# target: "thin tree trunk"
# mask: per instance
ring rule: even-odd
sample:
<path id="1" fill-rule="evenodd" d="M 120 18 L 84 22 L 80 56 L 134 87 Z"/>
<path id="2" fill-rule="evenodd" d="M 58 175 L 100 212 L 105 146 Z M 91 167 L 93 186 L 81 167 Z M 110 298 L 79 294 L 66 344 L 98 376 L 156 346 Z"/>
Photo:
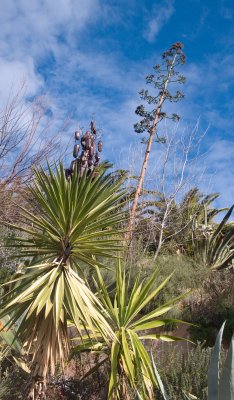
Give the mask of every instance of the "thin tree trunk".
<path id="1" fill-rule="evenodd" d="M 164 213 L 161 225 L 161 229 L 160 230 L 158 243 L 156 251 L 154 255 L 154 261 L 156 260 L 158 256 L 164 241 L 163 237 L 165 225 L 169 214 L 171 205 L 171 201 L 168 201 L 170 202 L 166 204 L 166 208 Z"/>
<path id="2" fill-rule="evenodd" d="M 141 170 L 132 206 L 130 213 L 129 225 L 128 230 L 128 240 L 132 240 L 133 229 L 136 215 L 136 211 L 143 184 L 148 164 L 149 157 L 152 145 L 156 130 L 157 123 L 159 122 L 159 117 L 161 110 L 161 108 L 165 98 L 165 93 L 171 76 L 172 70 L 174 66 L 176 58 L 176 54 L 172 63 L 166 80 L 164 86 L 155 115 L 152 127 L 150 132 L 150 136 L 148 141 L 144 159 Z"/>
<path id="3" fill-rule="evenodd" d="M 158 256 L 162 246 L 163 242 L 164 224 L 165 226 L 166 217 L 164 213 L 164 216 L 160 231 L 159 238 L 158 242 L 157 249 L 154 255 L 154 261 L 156 260 Z"/>

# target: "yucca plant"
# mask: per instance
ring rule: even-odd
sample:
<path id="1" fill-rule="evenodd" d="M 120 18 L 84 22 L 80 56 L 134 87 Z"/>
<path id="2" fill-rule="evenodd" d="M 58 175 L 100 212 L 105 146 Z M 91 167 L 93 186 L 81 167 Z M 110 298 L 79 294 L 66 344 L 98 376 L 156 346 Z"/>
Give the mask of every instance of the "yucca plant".
<path id="1" fill-rule="evenodd" d="M 179 296 L 156 308 L 143 316 L 141 312 L 157 295 L 163 288 L 171 277 L 171 275 L 166 278 L 161 284 L 155 286 L 156 279 L 159 271 L 155 270 L 151 277 L 141 282 L 139 274 L 132 289 L 128 294 L 128 286 L 125 271 L 122 271 L 120 261 L 118 261 L 116 273 L 116 293 L 113 300 L 107 289 L 100 273 L 97 269 L 97 280 L 96 284 L 100 300 L 108 316 L 108 322 L 116 336 L 109 346 L 97 332 L 98 342 L 88 338 L 73 348 L 73 353 L 77 353 L 90 350 L 105 351 L 106 357 L 101 361 L 100 365 L 108 361 L 110 362 L 110 371 L 108 395 L 108 400 L 115 399 L 128 399 L 128 387 L 137 394 L 137 389 L 144 400 L 152 398 L 154 388 L 157 383 L 153 371 L 149 356 L 144 343 L 154 340 L 162 340 L 169 341 L 182 340 L 182 338 L 171 336 L 164 333 L 157 332 L 157 328 L 164 327 L 169 324 L 183 321 L 161 317 L 167 312 L 185 295 Z"/>
<path id="2" fill-rule="evenodd" d="M 119 208 L 118 202 L 122 197 L 123 193 L 120 187 L 121 181 L 113 181 L 112 177 L 99 170 L 99 174 L 95 174 L 88 176 L 84 173 L 82 178 L 75 172 L 71 180 L 66 180 L 63 166 L 55 166 L 54 171 L 48 165 L 48 173 L 41 169 L 35 170 L 35 180 L 29 189 L 34 206 L 33 211 L 31 202 L 28 209 L 20 207 L 23 220 L 23 226 L 12 226 L 22 232 L 22 237 L 16 237 L 7 245 L 19 249 L 18 255 L 30 260 L 27 266 L 22 267 L 17 276 L 6 284 L 11 286 L 9 291 L 0 298 L 1 306 L 0 319 L 9 313 L 10 319 L 6 325 L 10 327 L 20 319 L 17 335 L 25 346 L 26 351 L 33 353 L 31 365 L 33 373 L 36 377 L 44 379 L 49 372 L 53 374 L 57 363 L 62 364 L 68 353 L 68 347 L 67 320 L 72 320 L 81 335 L 84 328 L 88 331 L 98 329 L 106 339 L 115 337 L 112 329 L 103 313 L 103 306 L 87 285 L 83 271 L 84 265 L 95 266 L 95 270 L 104 265 L 98 259 L 105 257 L 113 257 L 122 245 L 122 239 L 117 226 L 123 219 L 123 215 Z"/>

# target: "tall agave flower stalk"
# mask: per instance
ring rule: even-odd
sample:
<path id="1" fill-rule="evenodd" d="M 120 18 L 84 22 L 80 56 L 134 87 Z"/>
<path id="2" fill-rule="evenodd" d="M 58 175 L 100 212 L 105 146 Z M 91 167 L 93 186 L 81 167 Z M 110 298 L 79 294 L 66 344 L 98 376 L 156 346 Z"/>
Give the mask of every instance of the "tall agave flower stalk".
<path id="1" fill-rule="evenodd" d="M 155 89 L 159 91 L 150 95 L 148 90 L 141 90 L 139 94 L 142 100 L 146 101 L 149 105 L 153 105 L 153 109 L 149 111 L 142 105 L 138 106 L 135 112 L 142 118 L 139 123 L 134 124 L 135 132 L 140 133 L 147 132 L 148 138 L 142 140 L 142 143 L 146 144 L 146 148 L 144 158 L 141 169 L 130 213 L 129 226 L 129 238 L 131 240 L 136 216 L 138 202 L 141 194 L 144 180 L 148 165 L 150 153 L 152 148 L 153 142 L 156 138 L 157 142 L 165 143 L 165 138 L 160 138 L 157 134 L 157 126 L 159 122 L 165 118 L 169 118 L 175 121 L 179 121 L 179 116 L 175 113 L 169 116 L 163 110 L 164 103 L 168 101 L 171 102 L 177 102 L 185 96 L 178 90 L 173 94 L 169 89 L 170 84 L 181 84 L 185 82 L 185 78 L 176 70 L 178 66 L 185 63 L 185 55 L 183 52 L 183 44 L 179 42 L 172 44 L 171 48 L 162 54 L 162 64 L 154 66 L 154 74 L 151 74 L 146 77 L 146 83 L 152 85 L 154 90 Z"/>

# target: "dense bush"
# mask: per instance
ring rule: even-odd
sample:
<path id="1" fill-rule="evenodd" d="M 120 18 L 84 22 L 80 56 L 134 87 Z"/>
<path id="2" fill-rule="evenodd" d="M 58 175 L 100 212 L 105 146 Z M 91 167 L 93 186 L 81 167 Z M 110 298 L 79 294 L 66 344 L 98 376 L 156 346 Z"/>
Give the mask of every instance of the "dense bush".
<path id="1" fill-rule="evenodd" d="M 182 255 L 179 256 L 175 255 L 160 255 L 155 262 L 151 257 L 147 256 L 141 257 L 140 261 L 134 265 L 129 264 L 128 269 L 130 273 L 130 287 L 134 284 L 137 273 L 141 273 L 142 278 L 150 276 L 155 269 L 158 268 L 158 276 L 157 283 L 161 282 L 168 276 L 173 273 L 164 290 L 160 292 L 156 299 L 153 299 L 144 311 L 147 312 L 154 308 L 156 303 L 161 304 L 166 302 L 173 297 L 178 296 L 190 289 L 195 289 L 200 288 L 208 275 L 209 271 L 199 264 L 195 263 L 193 259 Z M 172 314 L 169 316 L 181 317 L 183 308 L 188 300 L 184 299 L 182 303 L 179 304 L 179 308 L 177 307 L 172 310 Z"/>
<path id="2" fill-rule="evenodd" d="M 199 343 L 192 348 L 187 349 L 187 351 L 176 351 L 179 349 L 168 346 L 164 346 L 160 356 L 156 355 L 158 361 L 160 365 L 159 371 L 166 390 L 168 394 L 169 399 L 174 400 L 186 400 L 184 393 L 190 393 L 196 396 L 201 400 L 207 400 L 207 376 L 210 359 L 211 349 L 209 348 L 204 348 L 201 343 Z M 162 396 L 158 391 L 156 399 L 163 400 Z M 166 364 L 167 368 L 164 368 Z"/>
<path id="3" fill-rule="evenodd" d="M 0 236 L 0 283 L 4 282 L 15 270 L 16 268 L 16 260 L 13 260 L 12 257 L 15 253 L 15 250 L 11 248 L 6 248 L 5 249 L 4 244 L 8 239 L 10 237 L 14 237 L 12 236 L 16 233 L 12 229 L 2 226 L 1 225 Z"/>
<path id="4" fill-rule="evenodd" d="M 193 294 L 186 308 L 183 313 L 183 317 L 197 325 L 190 328 L 191 335 L 193 340 L 205 340 L 209 346 L 213 346 L 214 344 L 217 333 L 224 320 L 226 320 L 226 327 L 224 333 L 224 340 L 229 341 L 234 331 L 234 269 L 229 269 L 229 270 L 212 273 L 204 282 L 200 290 Z"/>
<path id="5" fill-rule="evenodd" d="M 28 374 L 26 373 L 20 368 L 13 364 L 6 369 L 1 377 L 0 392 L 0 399 L 3 400 L 24 400 L 23 392 L 26 387 L 28 378 Z"/>

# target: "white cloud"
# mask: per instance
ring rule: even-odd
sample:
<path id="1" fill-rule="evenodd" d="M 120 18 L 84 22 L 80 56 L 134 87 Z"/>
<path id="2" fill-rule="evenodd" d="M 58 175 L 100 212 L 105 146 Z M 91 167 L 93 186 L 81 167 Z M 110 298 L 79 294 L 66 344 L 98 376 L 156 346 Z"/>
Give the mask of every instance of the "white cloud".
<path id="1" fill-rule="evenodd" d="M 71 118 L 70 125 L 75 127 L 79 124 L 86 127 L 93 112 L 98 125 L 103 131 L 105 135 L 104 157 L 108 157 L 113 160 L 119 160 L 119 152 L 127 158 L 129 144 L 140 143 L 140 136 L 134 133 L 133 124 L 137 119 L 133 111 L 140 102 L 137 92 L 144 86 L 144 75 L 149 72 L 156 59 L 142 59 L 137 62 L 126 59 L 120 51 L 115 50 L 114 41 L 110 51 L 101 53 L 99 45 L 92 44 L 92 52 L 87 42 L 87 48 L 78 45 L 85 40 L 85 34 L 97 21 L 101 24 L 106 21 L 110 24 L 114 19 L 116 9 L 108 7 L 100 0 L 9 0 L 1 7 L 0 20 L 1 27 L 0 36 L 0 102 L 7 98 L 12 85 L 24 78 L 28 84 L 28 94 L 36 94 L 40 91 L 48 92 L 51 109 L 56 119 L 64 120 L 66 111 L 72 106 L 74 114 Z M 220 136 L 207 159 L 211 169 L 209 173 L 214 190 L 222 192 L 224 205 L 228 203 L 233 195 L 230 159 L 231 143 L 221 141 L 222 132 L 232 133 L 232 110 L 234 105 L 225 95 L 233 78 L 233 64 L 234 60 L 231 56 L 219 54 L 202 63 L 190 64 L 184 68 L 188 83 L 185 88 L 186 99 L 180 103 L 170 105 L 170 110 L 178 113 L 192 124 L 201 114 L 205 122 L 203 126 L 211 125 L 208 135 L 213 141 L 212 126 L 220 130 Z M 153 42 L 157 35 L 174 13 L 173 0 L 164 0 L 156 3 L 147 19 L 144 36 L 149 42 Z M 55 61 L 52 71 L 53 77 L 47 84 L 37 72 L 37 68 L 41 60 L 46 58 L 48 54 L 52 54 Z M 230 110 L 230 118 L 226 119 L 221 109 Z M 64 142 L 71 137 L 72 130 L 68 130 Z M 217 161 L 221 153 L 225 159 Z M 135 159 L 140 163 L 139 156 Z"/>
<path id="2" fill-rule="evenodd" d="M 87 25 L 97 18 L 99 7 L 99 0 L 41 0 L 36 1 L 26 0 L 9 0 L 1 9 L 0 19 L 1 27 L 1 36 L 6 39 L 5 47 L 0 49 L 9 52 L 13 49 L 15 54 L 26 51 L 30 51 L 37 54 L 39 49 L 41 51 L 53 45 L 58 39 L 57 35 L 63 34 L 67 38 L 72 31 L 79 32 Z"/>
<path id="3" fill-rule="evenodd" d="M 19 81 L 23 79 L 29 82 L 31 89 L 35 88 L 35 94 L 38 87 L 37 81 L 38 77 L 35 72 L 39 60 L 44 57 L 50 52 L 55 56 L 61 54 L 61 37 L 66 43 L 66 47 L 72 46 L 77 39 L 77 36 L 86 26 L 97 18 L 99 9 L 99 0 L 40 0 L 36 1 L 26 0 L 10 0 L 1 7 L 0 20 L 1 29 L 0 34 L 0 56 L 1 68 L 4 73 L 0 75 L 0 82 L 1 92 L 9 90 L 12 84 L 16 79 Z"/>
<path id="4" fill-rule="evenodd" d="M 27 0 L 9 0 L 1 6 L 0 21 L 1 28 L 0 33 L 0 107 L 1 111 L 5 107 L 9 97 L 17 93 L 24 81 L 25 83 L 24 87 L 20 94 L 25 96 L 24 105 L 27 106 L 27 96 L 36 96 L 41 94 L 46 94 L 50 102 L 49 106 L 54 118 L 48 131 L 53 134 L 59 130 L 66 117 L 67 110 L 63 109 L 59 100 L 50 89 L 38 71 L 41 60 L 47 60 L 48 54 L 52 54 L 56 63 L 56 68 L 64 62 L 64 55 L 71 59 L 72 49 L 75 48 L 80 39 L 80 34 L 84 32 L 88 26 L 95 22 L 99 15 L 100 7 L 99 0 L 39 0 L 35 1 Z M 45 115 L 45 125 L 49 120 Z M 66 139 L 64 136 L 64 141 L 68 141 L 69 137 Z M 70 84 L 72 79 L 70 75 Z M 62 81 L 61 79 L 58 86 Z"/>
<path id="5" fill-rule="evenodd" d="M 207 165 L 211 167 L 212 170 L 211 175 L 211 190 L 215 192 L 221 193 L 222 196 L 217 201 L 218 206 L 225 206 L 229 207 L 233 204 L 234 200 L 233 170 L 233 162 L 234 146 L 234 142 L 230 140 L 220 139 L 215 142 L 211 148 L 207 156 L 206 161 Z"/>
<path id="6" fill-rule="evenodd" d="M 149 42 L 153 42 L 159 32 L 163 27 L 169 20 L 173 14 L 174 12 L 173 1 L 169 0 L 165 0 L 161 5 L 158 5 L 153 8 L 152 15 L 149 20 L 146 28 L 144 32 L 144 36 Z"/>
<path id="7" fill-rule="evenodd" d="M 13 93 L 17 91 L 23 83 L 25 83 L 24 90 L 25 96 L 34 95 L 39 89 L 42 85 L 42 80 L 36 72 L 35 72 L 33 60 L 29 57 L 22 62 L 17 60 L 13 61 L 9 61 L 1 57 L 0 58 L 0 72 L 1 70 L 0 79 L 0 108 L 2 109 L 6 103 L 11 92 Z"/>

